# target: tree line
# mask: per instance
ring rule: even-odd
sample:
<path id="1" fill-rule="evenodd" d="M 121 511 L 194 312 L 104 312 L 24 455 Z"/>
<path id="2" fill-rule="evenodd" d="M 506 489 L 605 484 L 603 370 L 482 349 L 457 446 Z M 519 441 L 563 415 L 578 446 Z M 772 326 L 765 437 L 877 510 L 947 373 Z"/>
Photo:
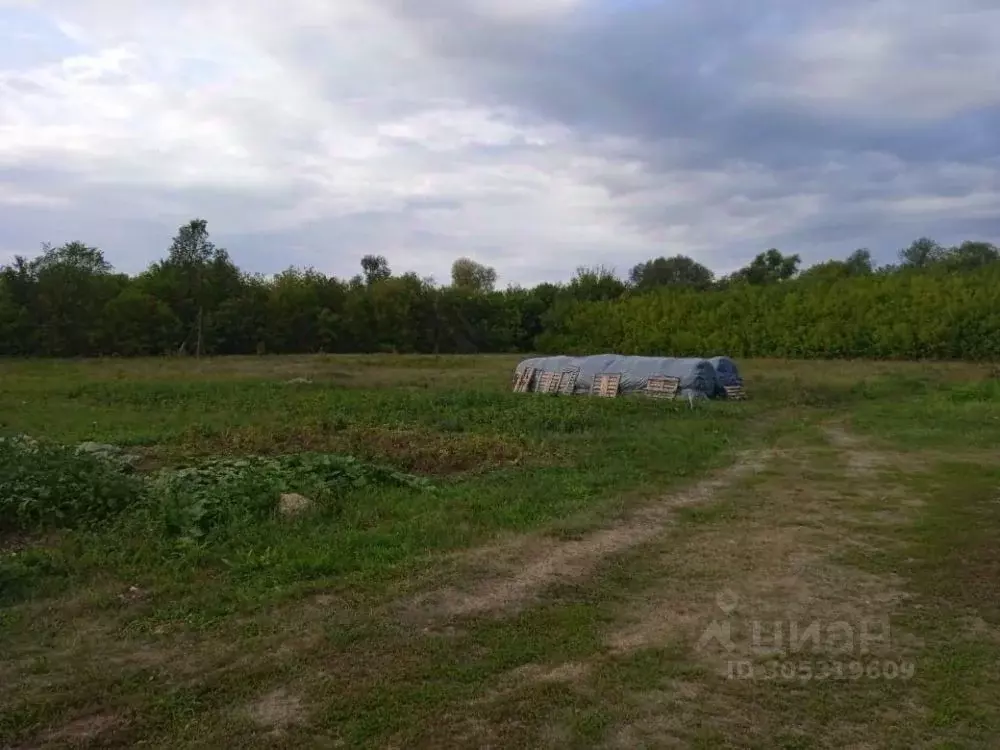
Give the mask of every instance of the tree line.
<path id="1" fill-rule="evenodd" d="M 967 242 L 949 248 L 922 237 L 900 252 L 898 263 L 876 268 L 867 249 L 802 270 L 800 257 L 769 248 L 733 274 L 717 278 L 710 269 L 685 256 L 652 259 L 634 266 L 625 281 L 608 268 L 580 268 L 569 282 L 496 290 L 496 270 L 467 258 L 456 259 L 447 286 L 411 273 L 395 274 L 384 256 L 368 255 L 361 259 L 361 272 L 350 279 L 338 279 L 311 269 L 291 268 L 271 278 L 240 271 L 226 251 L 212 243 L 205 219 L 196 219 L 179 228 L 165 257 L 134 277 L 114 271 L 99 249 L 78 241 L 55 247 L 47 244 L 33 260 L 20 256 L 0 270 L 0 355 L 54 357 L 339 352 L 452 353 L 562 351 L 705 356 L 722 353 L 734 356 L 926 358 L 994 359 L 1000 354 L 1000 250 L 988 242 Z"/>

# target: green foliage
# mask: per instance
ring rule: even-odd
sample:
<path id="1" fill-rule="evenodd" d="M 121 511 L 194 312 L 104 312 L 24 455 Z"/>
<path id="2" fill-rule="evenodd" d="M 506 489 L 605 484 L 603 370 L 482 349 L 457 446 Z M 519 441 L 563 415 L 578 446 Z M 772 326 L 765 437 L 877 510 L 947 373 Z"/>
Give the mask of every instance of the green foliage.
<path id="1" fill-rule="evenodd" d="M 623 294 L 626 288 L 624 283 L 616 276 L 613 270 L 601 266 L 596 267 L 579 267 L 567 287 L 566 294 L 568 298 L 578 302 L 605 301 L 617 299 Z"/>
<path id="2" fill-rule="evenodd" d="M 453 286 L 467 289 L 478 292 L 493 292 L 497 276 L 495 269 L 476 262 L 468 258 L 459 258 L 453 263 L 451 271 Z"/>
<path id="3" fill-rule="evenodd" d="M 495 291 L 496 270 L 462 257 L 453 263 L 451 285 L 442 287 L 413 273 L 394 275 L 385 256 L 369 254 L 360 260 L 363 273 L 344 281 L 310 269 L 291 268 L 270 279 L 241 273 L 224 250 L 211 243 L 206 222 L 198 218 L 179 228 L 166 258 L 135 278 L 114 273 L 99 250 L 75 241 L 55 249 L 47 245 L 34 261 L 19 257 L 0 271 L 0 355 L 82 356 L 111 355 L 302 353 L 425 353 L 530 352 L 569 349 L 700 356 L 723 352 L 734 356 L 948 358 L 988 359 L 1000 353 L 995 308 L 1000 249 L 990 243 L 969 241 L 950 248 L 921 237 L 899 253 L 900 265 L 875 269 L 869 249 L 799 271 L 800 257 L 771 248 L 731 275 L 714 281 L 712 271 L 686 256 L 650 259 L 633 267 L 627 284 L 608 267 L 580 268 L 569 282 Z"/>
<path id="4" fill-rule="evenodd" d="M 753 285 L 762 285 L 785 281 L 792 278 L 797 274 L 801 259 L 799 255 L 784 256 L 778 249 L 772 248 L 758 255 L 754 259 L 748 266 L 735 273 L 730 280 L 734 282 L 743 282 Z"/>
<path id="5" fill-rule="evenodd" d="M 669 291 L 637 296 L 613 303 L 597 303 L 568 307 L 538 340 L 542 349 L 578 352 L 613 350 L 624 353 L 698 356 L 719 353 L 742 357 L 948 359 L 991 360 L 1000 357 L 1000 264 L 995 263 L 973 271 L 959 273 L 944 267 L 885 274 L 814 276 L 788 283 L 734 286 L 728 290 L 701 293 Z"/>
<path id="6" fill-rule="evenodd" d="M 630 282 L 637 291 L 649 291 L 663 286 L 684 287 L 699 289 L 707 289 L 711 287 L 714 277 L 711 270 L 688 257 L 680 255 L 668 259 L 662 257 L 636 265 L 630 272 Z"/>
<path id="7" fill-rule="evenodd" d="M 944 259 L 947 250 L 931 238 L 922 237 L 915 240 L 910 246 L 899 251 L 899 260 L 904 267 L 925 268 Z"/>
<path id="8" fill-rule="evenodd" d="M 217 527 L 258 521 L 273 515 L 281 493 L 302 493 L 322 505 L 333 506 L 338 495 L 351 490 L 382 487 L 406 487 L 424 490 L 432 488 L 428 480 L 384 467 L 368 464 L 353 457 L 315 453 L 300 453 L 286 456 L 214 459 L 188 468 L 163 470 L 143 477 L 134 473 L 129 462 L 111 454 L 17 436 L 0 439 L 0 531 L 6 532 L 95 526 L 131 509 L 141 508 L 150 531 L 170 537 L 201 538 Z"/>
<path id="9" fill-rule="evenodd" d="M 26 599 L 43 591 L 57 591 L 65 587 L 66 581 L 72 574 L 73 563 L 54 550 L 28 549 L 5 552 L 0 549 L 0 607 Z"/>
<path id="10" fill-rule="evenodd" d="M 364 463 L 353 457 L 310 453 L 301 453 L 285 456 L 214 459 L 189 468 L 160 471 L 150 479 L 150 500 L 148 516 L 152 532 L 193 541 L 204 539 L 218 528 L 252 524 L 274 516 L 280 495 L 286 493 L 302 494 L 326 510 L 335 510 L 337 497 L 347 491 L 375 487 L 405 487 L 431 489 L 428 480 L 386 468 Z"/>
<path id="11" fill-rule="evenodd" d="M 0 530 L 6 531 L 85 526 L 103 521 L 138 503 L 142 497 L 142 485 L 139 479 L 128 474 L 122 466 L 99 456 L 75 448 L 18 436 L 0 439 Z"/>
<path id="12" fill-rule="evenodd" d="M 386 257 L 379 255 L 367 255 L 362 258 L 361 263 L 366 283 L 370 285 L 383 280 L 387 279 L 392 275 Z"/>

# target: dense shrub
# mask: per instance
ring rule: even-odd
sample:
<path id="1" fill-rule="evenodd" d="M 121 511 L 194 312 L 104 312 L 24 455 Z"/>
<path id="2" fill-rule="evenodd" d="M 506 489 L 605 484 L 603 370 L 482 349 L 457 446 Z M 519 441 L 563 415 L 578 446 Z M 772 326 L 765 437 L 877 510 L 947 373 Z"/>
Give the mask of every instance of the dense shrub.
<path id="1" fill-rule="evenodd" d="M 408 486 L 421 489 L 431 488 L 426 480 L 393 470 L 365 463 L 351 456 L 309 453 L 302 453 L 284 456 L 214 459 L 189 468 L 163 471 L 150 477 L 147 519 L 153 532 L 194 542 L 205 538 L 217 529 L 264 520 L 275 515 L 281 493 L 299 493 L 308 497 L 323 509 L 335 507 L 337 495 L 354 489 L 385 486 Z"/>
<path id="2" fill-rule="evenodd" d="M 220 528 L 265 520 L 275 514 L 281 493 L 302 493 L 324 508 L 335 507 L 337 496 L 362 488 L 394 487 L 431 488 L 427 480 L 383 467 L 367 464 L 351 456 L 305 453 L 283 456 L 209 460 L 191 468 L 165 470 L 149 475 L 134 474 L 126 461 L 114 456 L 22 437 L 0 438 L 0 532 L 19 532 L 95 525 L 108 520 L 128 509 L 137 509 L 147 531 L 161 536 L 198 541 Z"/>
<path id="3" fill-rule="evenodd" d="M 543 350 L 574 352 L 615 351 L 623 353 L 699 356 L 721 353 L 743 357 L 947 359 L 990 360 L 1000 357 L 1000 263 L 970 272 L 900 272 L 826 281 L 799 280 L 761 286 L 743 285 L 720 291 L 663 290 L 618 301 L 582 303 L 565 309 L 538 341 Z"/>
<path id="4" fill-rule="evenodd" d="M 143 483 L 114 462 L 79 449 L 24 437 L 0 438 L 0 530 L 38 530 L 48 528 L 67 528 L 100 522 L 139 502 L 143 494 Z"/>

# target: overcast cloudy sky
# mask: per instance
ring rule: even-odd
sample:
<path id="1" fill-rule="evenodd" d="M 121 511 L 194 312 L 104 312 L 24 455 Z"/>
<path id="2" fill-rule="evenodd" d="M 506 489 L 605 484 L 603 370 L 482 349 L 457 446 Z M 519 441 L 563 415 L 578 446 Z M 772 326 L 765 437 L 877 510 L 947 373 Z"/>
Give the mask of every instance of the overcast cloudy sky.
<path id="1" fill-rule="evenodd" d="M 946 241 L 1000 238 L 1000 3 L 993 0 L 367 0 L 0 0 L 0 261 L 76 238 L 100 246 L 118 269 L 134 273 L 164 254 L 176 226 L 199 215 L 243 269 L 271 273 L 295 263 L 347 277 L 365 252 L 385 253 L 395 271 L 413 270 L 445 281 L 452 260 L 463 254 L 497 267 L 501 283 L 565 279 L 580 265 L 612 265 L 623 275 L 636 262 L 659 255 L 688 254 L 721 273 L 733 270 L 771 245 L 814 262 L 869 246 L 881 262 L 920 234 Z"/>

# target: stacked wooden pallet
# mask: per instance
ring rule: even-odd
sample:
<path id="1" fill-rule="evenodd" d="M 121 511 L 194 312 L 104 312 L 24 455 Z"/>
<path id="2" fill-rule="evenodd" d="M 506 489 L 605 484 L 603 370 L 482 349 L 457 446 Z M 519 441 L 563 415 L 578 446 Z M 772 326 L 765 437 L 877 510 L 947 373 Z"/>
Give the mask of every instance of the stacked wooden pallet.
<path id="1" fill-rule="evenodd" d="M 518 376 L 516 374 L 513 388 L 514 392 L 521 393 L 529 392 L 535 376 L 536 368 L 526 367 Z"/>
<path id="2" fill-rule="evenodd" d="M 522 393 L 531 392 L 550 394 L 573 395 L 579 374 L 578 369 L 567 369 L 560 372 L 550 371 L 539 372 L 534 368 L 524 368 L 521 373 L 515 375 L 512 382 L 514 392 Z"/>
<path id="3" fill-rule="evenodd" d="M 568 369 L 562 371 L 557 388 L 557 392 L 563 395 L 573 395 L 579 375 L 579 370 L 575 369 Z"/>
<path id="4" fill-rule="evenodd" d="M 618 396 L 620 388 L 621 376 L 620 372 L 611 374 L 602 374 L 595 378 L 591 387 L 591 394 L 603 398 L 614 398 Z"/>
<path id="5" fill-rule="evenodd" d="M 680 379 L 675 377 L 667 377 L 652 377 L 648 379 L 645 391 L 647 396 L 652 398 L 673 400 L 677 397 L 680 383 Z"/>
<path id="6" fill-rule="evenodd" d="M 535 368 L 529 367 L 514 375 L 512 382 L 514 392 L 521 393 L 535 392 L 536 393 L 570 395 L 574 394 L 579 376 L 579 369 L 567 369 L 560 372 L 552 371 L 539 371 Z M 647 397 L 658 399 L 673 400 L 679 395 L 680 378 L 668 376 L 655 376 L 649 378 L 644 392 Z M 616 398 L 621 392 L 622 373 L 607 373 L 595 376 L 590 388 L 590 395 L 605 398 Z M 744 400 L 748 397 L 742 385 L 729 385 L 723 387 L 728 400 Z"/>
<path id="7" fill-rule="evenodd" d="M 729 385 L 723 387 L 726 394 L 726 398 L 730 400 L 746 400 L 747 395 L 742 385 Z"/>

